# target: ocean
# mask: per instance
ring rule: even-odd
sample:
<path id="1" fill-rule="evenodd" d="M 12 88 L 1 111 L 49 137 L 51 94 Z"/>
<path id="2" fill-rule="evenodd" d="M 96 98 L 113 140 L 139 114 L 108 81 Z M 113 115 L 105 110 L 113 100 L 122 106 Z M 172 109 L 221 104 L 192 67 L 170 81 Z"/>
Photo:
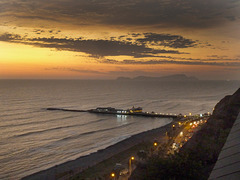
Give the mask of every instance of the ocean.
<path id="1" fill-rule="evenodd" d="M 132 81 L 102 80 L 0 80 L 0 179 L 19 179 L 23 177 L 58 164 L 86 155 L 109 146 L 138 133 L 160 127 L 170 123 L 173 119 L 165 118 L 155 118 L 94 114 L 83 112 L 47 111 L 46 108 L 50 107 L 72 109 L 90 109 L 98 107 L 112 107 L 125 109 L 141 106 L 144 111 L 161 113 L 184 114 L 198 114 L 207 112 L 211 112 L 216 103 L 225 96 L 234 93 L 240 86 L 240 81 L 198 81 L 182 82 Z"/>

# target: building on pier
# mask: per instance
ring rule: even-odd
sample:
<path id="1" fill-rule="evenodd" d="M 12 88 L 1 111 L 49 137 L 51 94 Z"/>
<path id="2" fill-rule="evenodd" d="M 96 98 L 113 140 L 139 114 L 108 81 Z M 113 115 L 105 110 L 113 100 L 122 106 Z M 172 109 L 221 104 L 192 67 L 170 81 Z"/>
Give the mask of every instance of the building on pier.
<path id="1" fill-rule="evenodd" d="M 121 109 L 118 109 L 110 107 L 99 107 L 95 109 L 90 110 L 92 111 L 102 113 L 110 113 L 123 114 L 138 113 L 142 113 L 142 108 L 140 107 L 135 108 L 134 106 L 130 109 L 125 110 Z"/>
<path id="2" fill-rule="evenodd" d="M 142 108 L 140 107 L 135 108 L 134 106 L 130 109 L 127 110 L 131 113 L 142 113 Z"/>

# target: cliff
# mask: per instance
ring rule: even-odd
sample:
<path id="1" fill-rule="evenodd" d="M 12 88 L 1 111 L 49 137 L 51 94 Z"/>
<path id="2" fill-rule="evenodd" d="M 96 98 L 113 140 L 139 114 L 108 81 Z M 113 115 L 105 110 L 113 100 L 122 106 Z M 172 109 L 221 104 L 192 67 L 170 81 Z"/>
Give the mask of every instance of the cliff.
<path id="1" fill-rule="evenodd" d="M 150 179 L 186 179 L 207 180 L 216 162 L 229 133 L 237 117 L 240 112 L 240 88 L 232 95 L 224 97 L 219 103 L 217 103 L 212 115 L 199 131 L 180 149 L 180 152 L 173 155 L 172 156 L 162 157 L 155 156 L 150 158 L 145 164 L 140 164 L 135 170 L 130 178 L 131 180 Z"/>
<path id="2" fill-rule="evenodd" d="M 212 116 L 208 120 L 208 124 L 207 122 L 203 128 L 188 141 L 180 152 L 185 153 L 193 154 L 196 161 L 201 163 L 204 167 L 201 170 L 204 176 L 204 179 L 208 177 L 217 160 L 218 157 L 230 131 L 237 117 L 240 112 L 240 88 L 232 95 L 226 96 L 216 104 Z"/>
<path id="3" fill-rule="evenodd" d="M 240 88 L 232 95 L 230 95 L 226 96 L 216 104 L 212 116 L 208 119 L 208 123 L 196 134 L 193 136 L 191 140 L 187 143 L 183 149 L 184 150 L 189 149 L 193 149 L 204 141 L 211 138 L 211 137 L 215 138 L 216 143 L 212 144 L 213 147 L 216 146 L 216 151 L 220 151 L 224 143 L 227 136 L 223 139 L 220 141 L 224 141 L 224 142 L 217 142 L 219 136 L 222 136 L 222 133 L 228 134 L 239 113 L 240 113 Z M 216 156 L 216 152 L 214 156 Z"/>
<path id="4" fill-rule="evenodd" d="M 240 88 L 232 95 L 230 95 L 225 97 L 218 103 L 217 103 L 215 107 L 211 119 L 210 117 L 210 121 L 213 121 L 213 119 L 225 119 L 225 121 L 235 121 L 240 110 Z"/>

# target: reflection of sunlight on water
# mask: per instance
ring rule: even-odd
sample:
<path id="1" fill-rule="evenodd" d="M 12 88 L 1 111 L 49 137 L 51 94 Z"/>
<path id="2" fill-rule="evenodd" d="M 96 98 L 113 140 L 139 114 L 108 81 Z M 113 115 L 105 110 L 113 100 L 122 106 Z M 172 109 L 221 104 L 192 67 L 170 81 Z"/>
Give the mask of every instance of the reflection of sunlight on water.
<path id="1" fill-rule="evenodd" d="M 123 125 L 128 123 L 127 119 L 127 115 L 117 115 L 117 121 L 119 125 Z"/>

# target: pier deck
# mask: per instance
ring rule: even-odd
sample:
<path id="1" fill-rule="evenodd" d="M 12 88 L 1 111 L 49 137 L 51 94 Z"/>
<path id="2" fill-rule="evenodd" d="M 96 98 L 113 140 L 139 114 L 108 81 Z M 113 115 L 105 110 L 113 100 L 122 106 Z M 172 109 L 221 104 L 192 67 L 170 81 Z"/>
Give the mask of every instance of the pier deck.
<path id="1" fill-rule="evenodd" d="M 94 110 L 96 109 L 84 110 L 76 110 L 72 109 L 56 108 L 48 108 L 45 110 L 56 111 L 61 111 L 78 112 L 84 112 L 100 114 L 104 114 L 121 115 L 125 115 L 136 116 L 153 117 L 161 117 L 172 118 L 176 118 L 179 116 L 170 114 L 154 113 L 143 112 L 133 113 L 125 113 L 109 112 L 101 112 Z"/>

